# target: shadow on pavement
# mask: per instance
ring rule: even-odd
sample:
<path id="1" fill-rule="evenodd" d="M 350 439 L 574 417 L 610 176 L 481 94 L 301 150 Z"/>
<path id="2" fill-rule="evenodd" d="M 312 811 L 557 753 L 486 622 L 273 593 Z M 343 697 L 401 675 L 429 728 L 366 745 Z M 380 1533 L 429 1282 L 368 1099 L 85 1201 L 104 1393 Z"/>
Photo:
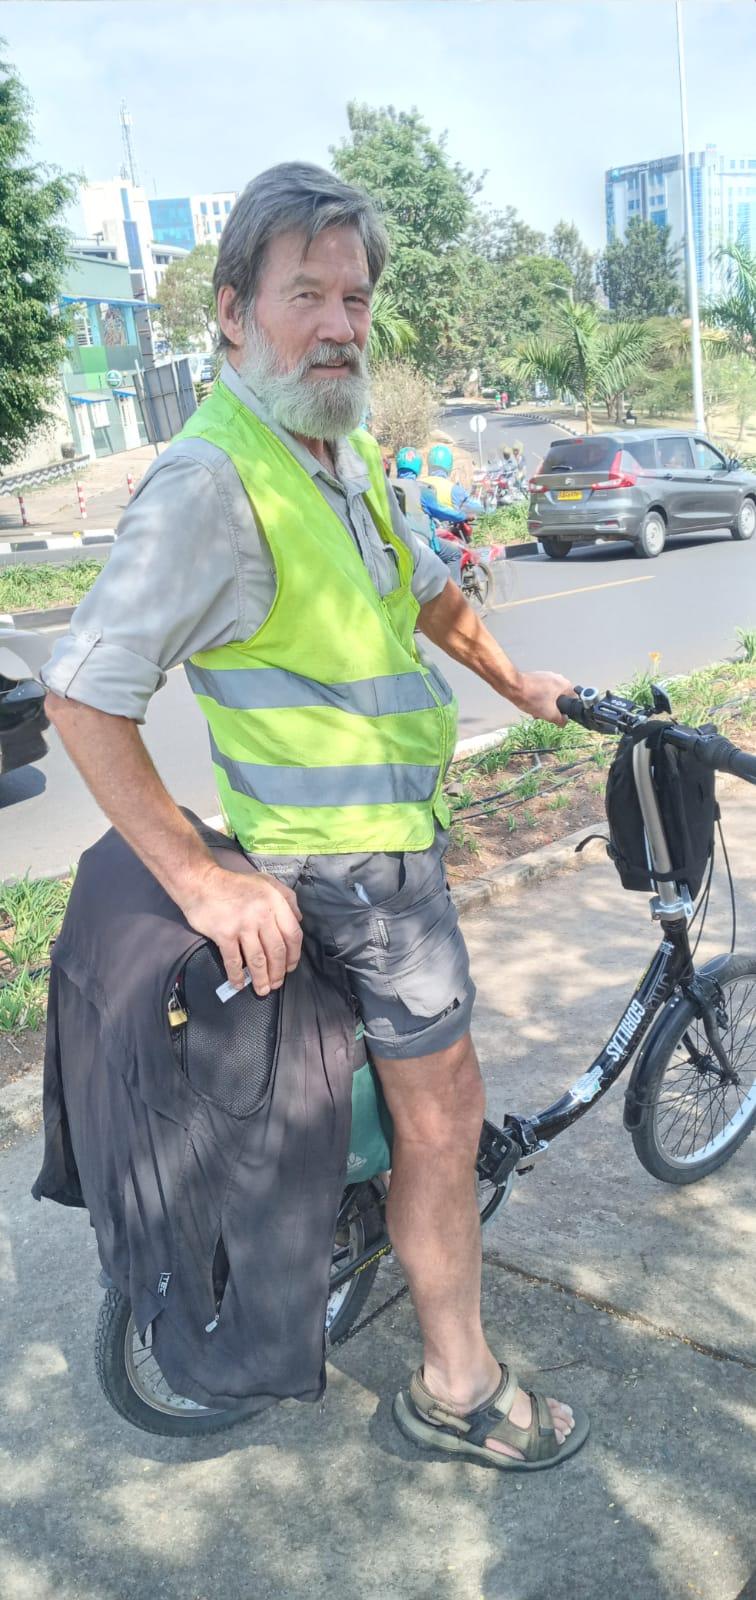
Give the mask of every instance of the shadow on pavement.
<path id="1" fill-rule="evenodd" d="M 578 1126 L 566 1133 L 493 1221 L 485 1235 L 484 1319 L 494 1349 L 526 1377 L 589 1408 L 593 1432 L 583 1452 L 561 1469 L 525 1477 L 422 1457 L 396 1432 L 391 1417 L 392 1396 L 421 1358 L 416 1323 L 406 1295 L 333 1353 L 325 1412 L 288 1403 L 212 1441 L 170 1441 L 141 1434 L 112 1414 L 95 1381 L 91 1341 L 99 1298 L 95 1244 L 84 1214 L 36 1206 L 27 1193 L 38 1168 L 40 1140 L 20 1143 L 0 1159 L 0 1204 L 4 1233 L 0 1399 L 4 1444 L 0 1459 L 5 1545 L 0 1564 L 2 1600 L 311 1600 L 608 1600 L 751 1600 L 755 1550 L 754 1396 L 752 1146 L 706 1183 L 675 1192 L 655 1183 L 639 1165 L 621 1121 L 621 1085 Z M 609 1032 L 653 944 L 642 896 L 623 896 L 604 862 L 504 901 L 466 924 L 479 993 L 477 1034 L 493 1112 L 542 1106 L 587 1066 L 594 1047 Z M 727 801 L 732 853 L 742 886 L 743 947 L 756 932 L 756 874 L 745 855 L 751 811 Z M 369 1311 L 388 1301 L 402 1279 L 392 1262 L 380 1272 Z M 723 916 L 713 944 L 724 944 Z"/>

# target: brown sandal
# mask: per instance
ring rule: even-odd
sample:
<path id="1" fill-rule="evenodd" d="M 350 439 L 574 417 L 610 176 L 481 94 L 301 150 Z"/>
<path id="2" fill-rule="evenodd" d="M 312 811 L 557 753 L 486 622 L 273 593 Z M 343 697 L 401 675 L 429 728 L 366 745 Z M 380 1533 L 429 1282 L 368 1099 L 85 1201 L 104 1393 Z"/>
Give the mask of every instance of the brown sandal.
<path id="1" fill-rule="evenodd" d="M 558 1443 L 546 1397 L 530 1390 L 532 1416 L 529 1428 L 521 1428 L 510 1421 L 511 1408 L 520 1384 L 516 1374 L 502 1365 L 502 1379 L 496 1390 L 486 1402 L 465 1414 L 459 1414 L 427 1389 L 420 1368 L 412 1377 L 408 1391 L 401 1390 L 394 1400 L 393 1415 L 398 1427 L 405 1437 L 420 1448 L 460 1455 L 506 1471 L 529 1472 L 558 1465 L 580 1449 L 588 1436 L 590 1424 L 587 1413 L 574 1409 L 574 1428 L 562 1445 Z M 523 1459 L 506 1455 L 489 1447 L 486 1442 L 490 1437 L 522 1452 Z"/>

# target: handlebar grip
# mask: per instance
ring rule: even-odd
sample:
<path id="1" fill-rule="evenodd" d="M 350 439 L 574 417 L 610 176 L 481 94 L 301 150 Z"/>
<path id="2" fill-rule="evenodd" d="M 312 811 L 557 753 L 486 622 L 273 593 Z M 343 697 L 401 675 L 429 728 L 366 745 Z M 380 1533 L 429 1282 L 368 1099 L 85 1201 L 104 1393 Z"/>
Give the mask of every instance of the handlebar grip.
<path id="1" fill-rule="evenodd" d="M 568 718 L 584 727 L 588 726 L 586 718 L 586 708 L 581 699 L 576 695 L 570 695 L 562 694 L 557 697 L 556 705 L 559 712 Z"/>
<path id="2" fill-rule="evenodd" d="M 722 735 L 701 735 L 696 743 L 695 752 L 697 759 L 704 765 L 714 770 L 731 773 L 746 781 L 756 784 L 756 756 L 740 749 Z"/>

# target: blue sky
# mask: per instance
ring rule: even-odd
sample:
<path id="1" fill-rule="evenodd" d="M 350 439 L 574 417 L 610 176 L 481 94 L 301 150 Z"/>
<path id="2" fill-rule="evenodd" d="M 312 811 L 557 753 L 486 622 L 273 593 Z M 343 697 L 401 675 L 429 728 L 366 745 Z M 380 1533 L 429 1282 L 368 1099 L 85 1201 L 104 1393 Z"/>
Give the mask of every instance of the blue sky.
<path id="1" fill-rule="evenodd" d="M 139 170 L 149 194 L 177 195 L 199 190 L 239 188 L 256 172 L 278 160 L 300 157 L 327 162 L 329 147 L 345 135 L 347 99 L 419 109 L 436 133 L 447 128 L 449 152 L 465 166 L 488 173 L 482 198 L 496 206 L 512 203 L 531 224 L 547 230 L 560 215 L 575 220 L 593 247 L 603 244 L 603 171 L 607 167 L 674 152 L 680 146 L 673 0 L 392 0 L 205 0 L 22 0 L 5 0 L 0 13 L 0 32 L 35 101 L 39 157 L 95 179 L 115 175 L 121 166 L 119 103 L 125 96 L 132 115 Z M 756 5 L 753 0 L 685 0 L 691 145 L 711 143 L 731 153 L 756 154 L 756 119 L 752 111 L 756 76 Z"/>

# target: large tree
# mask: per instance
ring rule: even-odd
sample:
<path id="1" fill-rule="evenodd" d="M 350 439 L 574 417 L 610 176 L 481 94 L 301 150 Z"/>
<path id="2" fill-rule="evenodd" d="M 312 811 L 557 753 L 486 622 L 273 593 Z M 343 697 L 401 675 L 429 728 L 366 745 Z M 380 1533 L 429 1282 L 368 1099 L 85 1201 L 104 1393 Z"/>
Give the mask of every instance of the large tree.
<path id="1" fill-rule="evenodd" d="M 481 182 L 448 157 L 444 136 L 434 139 L 417 111 L 406 112 L 351 103 L 347 109 L 350 134 L 332 154 L 334 168 L 343 179 L 366 188 L 381 209 L 390 236 L 391 256 L 383 284 L 399 313 L 418 335 L 414 356 L 428 372 L 440 372 L 454 339 L 459 295 L 463 284 L 466 255 L 461 246 L 472 217 L 472 202 Z"/>
<path id="2" fill-rule="evenodd" d="M 160 309 L 157 316 L 161 329 L 175 353 L 206 349 L 208 338 L 214 339 L 216 334 L 215 307 L 212 279 L 217 257 L 217 247 L 213 242 L 197 245 L 186 257 L 177 259 L 168 266 L 159 283 L 156 296 Z"/>
<path id="3" fill-rule="evenodd" d="M 473 251 L 488 260 L 501 263 L 541 253 L 545 247 L 545 236 L 525 223 L 514 207 L 508 206 L 502 211 L 482 206 L 474 213 L 469 236 Z"/>
<path id="4" fill-rule="evenodd" d="M 556 336 L 550 340 L 537 335 L 524 343 L 519 358 L 519 371 L 526 380 L 541 380 L 556 392 L 572 394 L 583 408 L 586 433 L 593 430 L 593 409 L 599 400 L 609 404 L 626 388 L 629 381 L 642 368 L 649 345 L 649 335 L 645 327 L 636 322 L 603 323 L 593 305 L 581 305 L 569 299 L 562 302 L 555 316 Z"/>
<path id="5" fill-rule="evenodd" d="M 0 58 L 0 467 L 18 457 L 36 432 L 52 419 L 52 408 L 65 349 L 66 324 L 56 310 L 63 276 L 69 235 L 63 224 L 63 212 L 76 194 L 75 180 L 29 160 L 32 141 L 31 106 L 26 91 L 11 64 Z"/>
<path id="6" fill-rule="evenodd" d="M 614 315 L 621 319 L 644 319 L 679 311 L 683 303 L 683 291 L 678 271 L 679 251 L 670 247 L 670 228 L 634 217 L 629 223 L 625 238 L 612 241 L 598 259 L 598 277 Z"/>
<path id="7" fill-rule="evenodd" d="M 596 257 L 584 243 L 575 224 L 562 219 L 556 223 L 547 245 L 549 255 L 567 267 L 571 275 L 574 296 L 577 301 L 587 303 L 595 299 L 596 287 Z"/>

